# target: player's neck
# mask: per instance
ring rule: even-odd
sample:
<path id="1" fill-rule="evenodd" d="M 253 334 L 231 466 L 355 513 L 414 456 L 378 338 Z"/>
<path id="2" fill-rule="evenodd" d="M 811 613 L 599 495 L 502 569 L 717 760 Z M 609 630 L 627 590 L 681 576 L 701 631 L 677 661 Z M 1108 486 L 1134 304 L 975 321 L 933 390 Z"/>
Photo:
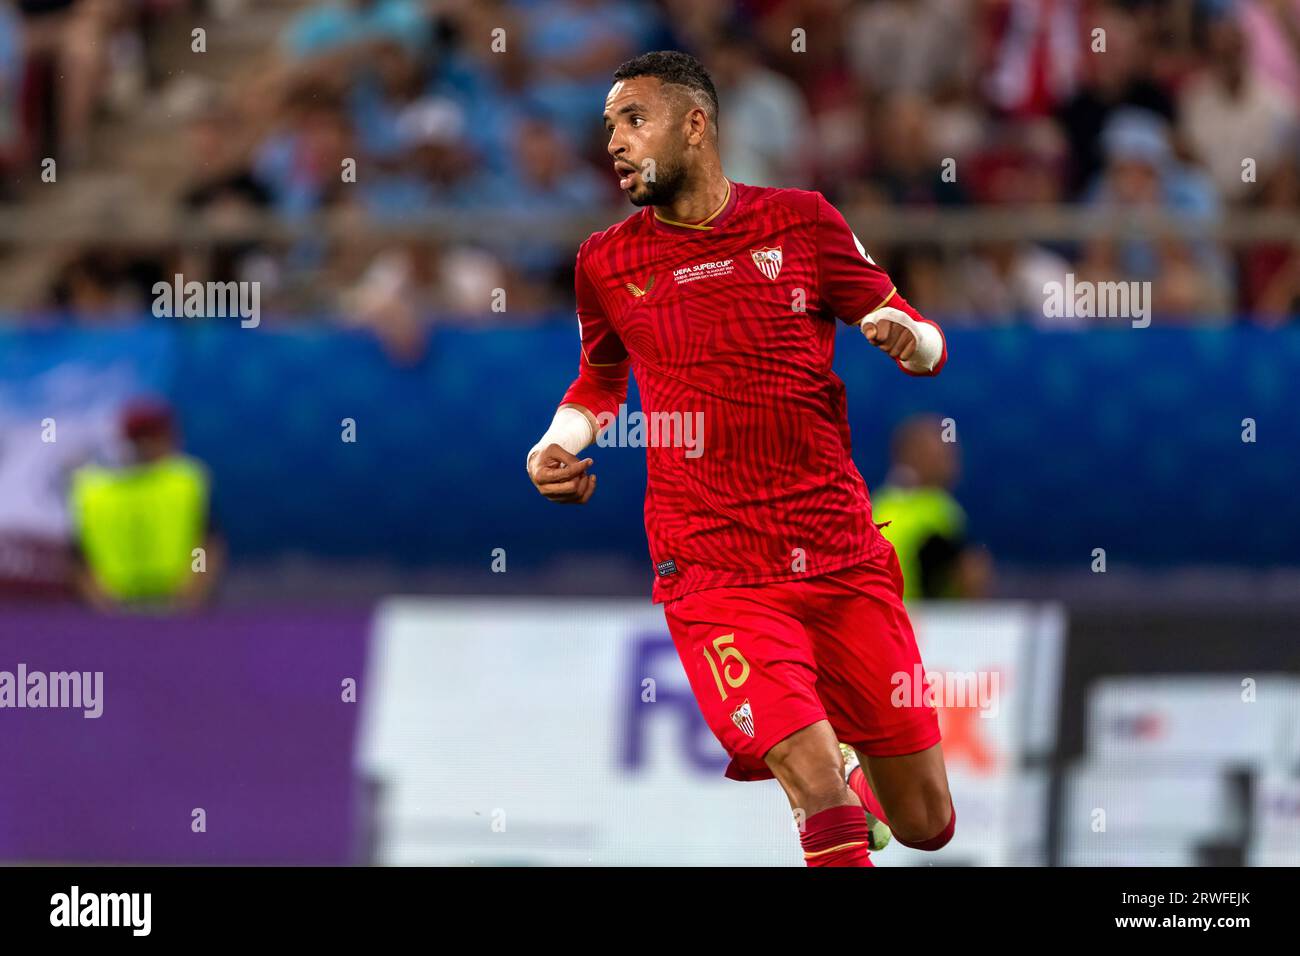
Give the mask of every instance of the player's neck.
<path id="1" fill-rule="evenodd" d="M 656 217 L 665 222 L 676 225 L 701 226 L 706 225 L 715 218 L 726 208 L 731 196 L 731 184 L 719 170 L 698 188 L 683 192 L 670 205 L 653 207 Z"/>

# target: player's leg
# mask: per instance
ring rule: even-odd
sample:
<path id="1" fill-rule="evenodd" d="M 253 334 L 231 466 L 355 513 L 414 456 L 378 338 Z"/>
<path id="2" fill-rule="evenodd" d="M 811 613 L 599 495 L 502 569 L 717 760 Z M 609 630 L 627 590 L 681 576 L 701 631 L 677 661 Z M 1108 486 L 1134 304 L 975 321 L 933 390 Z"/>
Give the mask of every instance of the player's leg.
<path id="1" fill-rule="evenodd" d="M 836 734 L 855 749 L 863 768 L 849 775 L 849 785 L 869 812 L 886 823 L 901 844 L 935 850 L 949 841 L 956 825 L 942 754 L 937 713 L 922 696 L 896 693 L 901 682 L 925 681 L 920 655 L 901 596 L 902 584 L 892 549 L 877 561 L 806 581 L 809 597 L 806 625 L 814 645 L 821 680 L 819 691 Z"/>
<path id="2" fill-rule="evenodd" d="M 917 849 L 936 850 L 947 844 L 955 831 L 955 812 L 948 786 L 941 745 L 937 743 L 918 753 L 894 756 L 872 756 L 858 752 L 860 767 L 849 776 L 848 784 L 867 809 L 887 824 L 900 843 Z"/>
<path id="3" fill-rule="evenodd" d="M 872 866 L 869 857 L 871 835 L 861 802 L 846 785 L 843 760 L 835 733 L 828 720 L 821 720 L 785 738 L 767 752 L 765 761 L 782 787 L 800 824 L 802 844 L 807 865 L 821 867 Z"/>
<path id="4" fill-rule="evenodd" d="M 865 813 L 844 782 L 842 757 L 816 690 L 816 667 L 805 628 L 792 612 L 792 587 L 789 583 L 713 589 L 690 594 L 665 605 L 665 619 L 705 721 L 731 757 L 726 776 L 739 780 L 779 779 L 800 821 L 800 837 L 809 865 L 868 866 Z"/>
<path id="5" fill-rule="evenodd" d="M 837 739 L 829 721 L 822 720 L 796 732 L 773 746 L 764 756 L 764 760 L 783 789 L 795 813 L 804 819 L 829 808 L 847 805 L 861 806 L 860 800 L 849 790 L 844 777 L 843 762 Z"/>

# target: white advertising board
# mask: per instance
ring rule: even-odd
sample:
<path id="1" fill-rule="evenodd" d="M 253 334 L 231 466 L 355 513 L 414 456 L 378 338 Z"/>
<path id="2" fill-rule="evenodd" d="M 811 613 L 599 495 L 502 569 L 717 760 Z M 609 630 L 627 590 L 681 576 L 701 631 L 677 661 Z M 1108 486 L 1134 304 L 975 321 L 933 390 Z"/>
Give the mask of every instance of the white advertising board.
<path id="1" fill-rule="evenodd" d="M 1300 681 L 1288 674 L 1254 674 L 1191 675 L 1146 675 L 1104 679 L 1093 688 L 1088 699 L 1088 747 L 1093 759 L 1137 762 L 1147 771 L 1190 764 L 1221 766 L 1228 764 L 1255 767 L 1291 765 L 1300 757 Z"/>
<path id="2" fill-rule="evenodd" d="M 385 864 L 658 865 L 803 865 L 789 807 L 775 782 L 739 783 L 723 778 L 726 756 L 701 719 L 658 607 L 635 600 L 458 600 L 394 598 L 380 606 L 364 690 L 358 770 L 378 784 L 373 859 Z M 987 694 L 939 709 L 959 823 L 955 840 L 939 853 L 924 854 L 896 844 L 872 857 L 878 866 L 940 863 L 990 865 L 1040 862 L 1045 781 L 1019 770 L 1023 753 L 1047 743 L 1042 726 L 1054 726 L 1062 621 L 1057 611 L 1024 605 L 971 604 L 921 608 L 913 615 L 928 673 L 983 674 Z"/>

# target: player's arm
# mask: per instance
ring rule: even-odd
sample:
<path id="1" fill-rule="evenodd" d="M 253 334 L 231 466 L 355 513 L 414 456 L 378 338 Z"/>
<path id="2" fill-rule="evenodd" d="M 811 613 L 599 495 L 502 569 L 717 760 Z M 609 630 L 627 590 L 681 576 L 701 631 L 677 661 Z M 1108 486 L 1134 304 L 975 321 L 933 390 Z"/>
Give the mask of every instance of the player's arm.
<path id="1" fill-rule="evenodd" d="M 938 325 L 922 316 L 901 296 L 885 271 L 872 260 L 839 212 L 818 194 L 817 247 L 821 298 L 839 319 L 859 326 L 867 340 L 895 359 L 901 369 L 911 375 L 932 376 L 940 372 L 947 359 L 945 339 Z"/>
<path id="2" fill-rule="evenodd" d="M 585 504 L 595 491 L 596 476 L 588 472 L 593 460 L 576 457 L 600 434 L 599 417 L 613 417 L 626 399 L 630 361 L 625 347 L 605 315 L 596 290 L 586 274 L 583 252 L 580 248 L 575 271 L 575 288 L 581 348 L 578 376 L 566 392 L 548 430 L 529 452 L 526 460 L 529 477 L 542 495 L 559 503 Z"/>

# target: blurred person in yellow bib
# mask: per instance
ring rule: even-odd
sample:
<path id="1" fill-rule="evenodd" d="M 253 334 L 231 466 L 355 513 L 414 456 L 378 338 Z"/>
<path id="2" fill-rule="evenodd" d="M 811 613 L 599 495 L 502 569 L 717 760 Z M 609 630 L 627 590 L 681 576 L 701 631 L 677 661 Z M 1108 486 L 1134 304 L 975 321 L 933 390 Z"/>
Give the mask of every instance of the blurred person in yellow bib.
<path id="1" fill-rule="evenodd" d="M 140 610 L 190 609 L 203 604 L 211 594 L 224 562 L 224 545 L 213 530 L 210 512 L 210 478 L 204 464 L 180 452 L 171 411 L 162 404 L 142 403 L 129 408 L 123 418 L 123 432 L 131 459 L 119 468 L 87 464 L 73 473 L 70 506 L 79 557 L 76 581 L 77 591 L 93 606 L 103 610 L 125 607 Z"/>
<path id="2" fill-rule="evenodd" d="M 954 441 L 944 441 L 943 423 L 933 416 L 916 416 L 903 421 L 892 434 L 891 467 L 883 486 L 872 490 L 873 517 L 897 552 L 904 579 L 904 600 L 923 598 L 976 598 L 988 596 L 993 572 L 987 550 L 967 542 L 965 512 L 950 491 L 959 476 L 959 460 Z"/>

